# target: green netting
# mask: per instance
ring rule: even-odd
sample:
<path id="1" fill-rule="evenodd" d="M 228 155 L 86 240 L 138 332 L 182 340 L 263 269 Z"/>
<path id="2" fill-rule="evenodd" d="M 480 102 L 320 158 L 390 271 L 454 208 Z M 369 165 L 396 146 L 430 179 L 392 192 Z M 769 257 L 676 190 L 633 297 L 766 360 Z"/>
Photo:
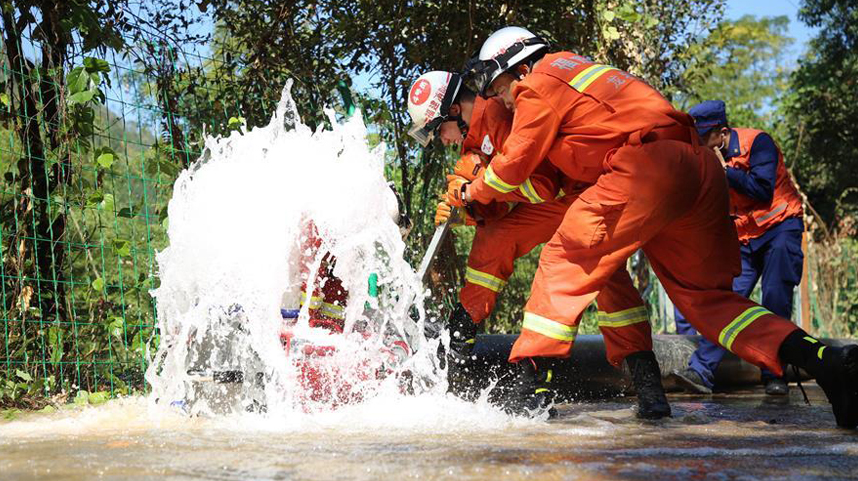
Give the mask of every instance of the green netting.
<path id="1" fill-rule="evenodd" d="M 204 75 L 219 61 L 203 55 L 147 45 L 139 46 L 138 58 L 107 53 L 101 66 L 83 58 L 70 58 L 58 69 L 40 59 L 41 46 L 22 35 L 22 57 L 1 50 L 0 89 L 0 174 L 2 178 L 0 236 L 2 240 L 0 346 L 0 404 L 80 390 L 125 393 L 142 388 L 148 350 L 157 345 L 154 303 L 148 291 L 156 286 L 156 252 L 166 247 L 167 205 L 177 173 L 200 155 L 202 130 L 221 134 L 240 125 L 240 120 L 229 116 L 234 111 L 212 85 L 225 86 L 224 80 L 192 83 L 190 72 Z M 75 98 L 75 67 L 89 76 L 81 84 L 84 94 Z M 101 93 L 87 100 L 88 91 L 95 89 Z"/>

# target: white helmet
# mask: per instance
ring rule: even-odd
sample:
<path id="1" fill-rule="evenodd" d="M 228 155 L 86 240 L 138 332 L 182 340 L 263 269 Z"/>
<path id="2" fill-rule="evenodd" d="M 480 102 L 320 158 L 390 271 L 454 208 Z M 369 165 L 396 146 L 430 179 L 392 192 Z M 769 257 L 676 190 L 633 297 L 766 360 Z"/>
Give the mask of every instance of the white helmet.
<path id="1" fill-rule="evenodd" d="M 435 132 L 442 123 L 448 120 L 456 120 L 462 123 L 461 116 L 449 116 L 449 110 L 459 91 L 462 84 L 461 76 L 457 73 L 442 71 L 432 71 L 420 76 L 410 88 L 408 99 L 408 109 L 413 125 L 408 133 L 424 147 L 433 139 Z"/>
<path id="2" fill-rule="evenodd" d="M 548 49 L 548 42 L 524 28 L 511 26 L 502 28 L 488 37 L 481 47 L 478 57 L 471 60 L 466 68 L 473 77 L 477 88 L 481 96 L 485 96 L 485 92 L 488 87 L 496 78 L 516 65 L 536 54 Z"/>

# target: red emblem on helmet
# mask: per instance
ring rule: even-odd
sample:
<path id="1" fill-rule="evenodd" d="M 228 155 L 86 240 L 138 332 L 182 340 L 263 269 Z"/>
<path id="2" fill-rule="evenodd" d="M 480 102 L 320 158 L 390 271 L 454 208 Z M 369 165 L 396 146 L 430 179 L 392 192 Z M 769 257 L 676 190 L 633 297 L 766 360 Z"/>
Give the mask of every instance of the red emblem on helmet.
<path id="1" fill-rule="evenodd" d="M 428 80 L 424 79 L 420 79 L 413 85 L 409 95 L 412 105 L 420 105 L 428 99 L 431 92 L 431 85 Z"/>

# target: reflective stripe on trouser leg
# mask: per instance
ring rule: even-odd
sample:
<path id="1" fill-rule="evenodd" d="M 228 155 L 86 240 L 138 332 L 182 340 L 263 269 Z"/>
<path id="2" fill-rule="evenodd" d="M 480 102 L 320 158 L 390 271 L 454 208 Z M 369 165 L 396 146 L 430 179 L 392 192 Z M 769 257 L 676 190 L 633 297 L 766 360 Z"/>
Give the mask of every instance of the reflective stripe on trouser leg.
<path id="1" fill-rule="evenodd" d="M 754 306 L 744 311 L 725 327 L 721 331 L 718 340 L 721 345 L 732 352 L 732 345 L 738 335 L 753 322 L 764 315 L 773 313 L 760 306 Z"/>
<path id="2" fill-rule="evenodd" d="M 619 328 L 628 326 L 639 323 L 648 323 L 649 319 L 648 312 L 644 306 L 640 306 L 616 312 L 610 313 L 603 311 L 598 312 L 599 317 L 598 324 L 599 328 Z"/>
<path id="3" fill-rule="evenodd" d="M 468 266 L 466 269 L 465 281 L 484 287 L 498 293 L 506 283 L 506 281 L 498 277 L 492 275 L 488 273 L 479 271 Z"/>
<path id="4" fill-rule="evenodd" d="M 572 347 L 577 333 L 578 325 L 567 325 L 530 312 L 525 312 L 522 327 L 522 331 L 514 346 L 514 350 L 510 356 L 510 361 L 515 362 L 526 357 L 567 357 Z"/>

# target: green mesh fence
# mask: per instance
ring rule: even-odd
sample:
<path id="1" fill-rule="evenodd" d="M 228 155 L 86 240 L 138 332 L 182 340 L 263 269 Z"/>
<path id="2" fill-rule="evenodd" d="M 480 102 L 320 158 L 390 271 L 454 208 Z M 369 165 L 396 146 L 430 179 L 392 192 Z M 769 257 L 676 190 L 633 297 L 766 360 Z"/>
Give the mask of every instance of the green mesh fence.
<path id="1" fill-rule="evenodd" d="M 149 356 L 159 339 L 155 326 L 156 308 L 148 291 L 156 286 L 156 253 L 166 246 L 167 208 L 173 182 L 181 170 L 200 155 L 202 130 L 220 134 L 238 126 L 242 119 L 230 117 L 230 106 L 214 87 L 228 85 L 228 81 L 207 77 L 208 72 L 219 71 L 216 59 L 148 44 L 138 47 L 135 55 L 108 53 L 100 58 L 69 57 L 58 67 L 45 60 L 43 46 L 22 35 L 18 53 L 0 50 L 0 176 L 2 180 L 0 234 L 2 240 L 0 346 L 0 404 L 15 405 L 61 393 L 108 391 L 112 395 L 142 389 Z"/>

